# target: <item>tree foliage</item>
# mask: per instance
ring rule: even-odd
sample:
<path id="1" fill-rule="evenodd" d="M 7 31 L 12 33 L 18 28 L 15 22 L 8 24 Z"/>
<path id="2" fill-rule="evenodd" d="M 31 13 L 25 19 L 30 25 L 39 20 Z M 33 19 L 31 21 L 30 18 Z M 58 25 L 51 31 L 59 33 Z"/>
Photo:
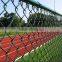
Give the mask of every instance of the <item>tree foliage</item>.
<path id="1" fill-rule="evenodd" d="M 60 26 L 62 23 L 58 21 L 57 17 L 56 16 L 48 15 L 40 13 L 29 14 L 31 15 L 29 17 L 26 24 L 25 22 L 22 18 L 18 17 L 15 13 L 10 13 L 6 12 L 5 14 L 4 12 L 4 17 L 1 17 L 0 20 L 0 27 L 4 26 L 5 27 L 9 27 L 7 26 L 14 27 L 23 27 L 27 26 L 32 27 L 49 27 Z"/>
<path id="2" fill-rule="evenodd" d="M 43 14 L 39 13 L 33 13 L 35 14 L 30 14 L 30 15 L 27 21 L 28 25 L 28 26 L 39 27 L 48 27 L 59 26 L 61 24 L 57 22 L 59 22 L 57 18 L 57 17 L 50 15 Z"/>
<path id="3" fill-rule="evenodd" d="M 0 20 L 0 27 L 4 26 L 5 27 L 9 26 L 12 27 L 20 27 L 24 26 L 25 23 L 23 19 L 22 21 L 22 18 L 18 17 L 15 13 L 7 13 L 7 11 L 4 15 L 4 17 L 1 17 Z"/>

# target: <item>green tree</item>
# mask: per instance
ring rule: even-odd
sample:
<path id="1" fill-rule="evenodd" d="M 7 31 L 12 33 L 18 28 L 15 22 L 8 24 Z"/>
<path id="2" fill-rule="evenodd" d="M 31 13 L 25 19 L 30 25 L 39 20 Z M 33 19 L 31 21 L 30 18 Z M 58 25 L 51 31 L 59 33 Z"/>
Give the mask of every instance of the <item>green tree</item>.
<path id="1" fill-rule="evenodd" d="M 57 18 L 55 16 L 49 15 L 38 13 L 33 13 L 35 14 L 30 14 L 30 15 L 27 21 L 28 25 L 28 26 L 39 27 L 49 27 L 58 26 L 56 22 L 57 21 L 58 22 Z"/>
<path id="2" fill-rule="evenodd" d="M 4 13 L 4 17 L 1 17 L 0 20 L 0 26 L 2 27 L 3 26 L 7 27 L 9 25 L 11 21 L 9 21 L 8 15 L 9 17 L 9 13 L 5 12 L 7 13 Z"/>
<path id="3" fill-rule="evenodd" d="M 1 27 L 2 25 L 6 27 L 8 26 L 13 27 L 21 27 L 25 25 L 25 21 L 21 18 L 19 17 L 14 13 L 7 13 L 7 12 L 3 15 L 5 16 L 0 18 L 0 22 L 1 26 L 0 24 Z"/>
<path id="4" fill-rule="evenodd" d="M 27 21 L 28 25 L 29 26 L 33 26 L 34 27 L 39 26 L 43 26 L 43 25 L 45 18 L 42 17 L 46 17 L 44 15 L 39 13 L 34 13 L 36 14 L 31 14 L 28 19 Z"/>

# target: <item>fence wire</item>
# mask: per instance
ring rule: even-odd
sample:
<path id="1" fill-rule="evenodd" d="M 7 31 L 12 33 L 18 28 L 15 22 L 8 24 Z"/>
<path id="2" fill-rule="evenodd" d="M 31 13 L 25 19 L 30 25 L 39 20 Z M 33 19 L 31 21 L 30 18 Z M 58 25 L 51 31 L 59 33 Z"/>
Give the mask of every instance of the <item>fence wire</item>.
<path id="1" fill-rule="evenodd" d="M 0 62 L 62 62 L 61 58 L 62 59 L 61 51 L 62 53 L 62 46 L 61 48 L 62 43 L 61 41 L 62 39 L 61 32 L 55 31 L 57 32 L 50 31 L 52 32 L 42 31 L 44 30 L 40 27 L 62 27 L 62 15 L 50 9 L 45 7 L 38 2 L 37 2 L 30 0 L 0 0 Z"/>

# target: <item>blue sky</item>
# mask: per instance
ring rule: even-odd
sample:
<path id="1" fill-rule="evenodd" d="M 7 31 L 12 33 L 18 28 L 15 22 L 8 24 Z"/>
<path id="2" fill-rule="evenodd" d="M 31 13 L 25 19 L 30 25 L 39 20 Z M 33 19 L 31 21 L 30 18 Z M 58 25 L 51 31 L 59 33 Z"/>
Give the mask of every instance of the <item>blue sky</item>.
<path id="1" fill-rule="evenodd" d="M 54 0 L 34 0 L 39 2 L 40 2 L 40 3 L 49 8 L 53 10 L 54 10 Z M 62 0 L 55 0 L 55 9 L 58 13 L 62 14 L 62 6 L 61 8 L 62 4 Z M 9 13 L 14 12 L 15 12 L 15 8 L 11 1 L 9 0 L 9 3 L 7 5 L 6 9 Z M 21 8 L 21 6 L 19 6 L 18 9 L 18 11 L 17 11 L 22 18 L 23 13 L 22 15 L 23 11 Z M 2 4 L 1 0 L 0 1 L 0 13 L 4 10 L 3 7 L 3 2 Z M 18 3 L 18 0 L 14 0 L 14 3 L 17 7 Z M 28 17 L 28 11 L 27 9 L 26 14 Z M 4 0 L 2 1 L 7 2 L 8 0 Z M 2 16 L 1 14 L 0 17 Z M 25 6 L 25 5 L 24 4 L 24 6 Z"/>
<path id="2" fill-rule="evenodd" d="M 44 5 L 44 6 L 49 7 L 49 8 L 54 10 L 54 0 L 35 0 L 37 1 Z M 55 0 L 55 10 L 61 14 L 62 14 L 62 0 Z"/>

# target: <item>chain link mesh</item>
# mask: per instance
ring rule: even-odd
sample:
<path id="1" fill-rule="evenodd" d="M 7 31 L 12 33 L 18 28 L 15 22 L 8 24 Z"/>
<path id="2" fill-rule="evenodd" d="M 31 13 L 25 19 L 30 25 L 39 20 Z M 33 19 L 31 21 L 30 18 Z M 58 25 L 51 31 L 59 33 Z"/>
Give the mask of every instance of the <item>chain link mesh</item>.
<path id="1" fill-rule="evenodd" d="M 56 31 L 56 32 L 51 31 L 51 32 L 44 31 L 43 28 L 40 27 L 61 27 L 62 25 L 62 15 L 60 14 L 58 14 L 58 13 L 43 6 L 38 2 L 33 1 L 29 0 L 0 0 L 0 62 L 62 62 L 62 53 L 61 55 L 62 49 L 61 49 L 62 47 L 60 47 L 62 44 L 61 40 L 62 40 L 61 32 Z"/>

